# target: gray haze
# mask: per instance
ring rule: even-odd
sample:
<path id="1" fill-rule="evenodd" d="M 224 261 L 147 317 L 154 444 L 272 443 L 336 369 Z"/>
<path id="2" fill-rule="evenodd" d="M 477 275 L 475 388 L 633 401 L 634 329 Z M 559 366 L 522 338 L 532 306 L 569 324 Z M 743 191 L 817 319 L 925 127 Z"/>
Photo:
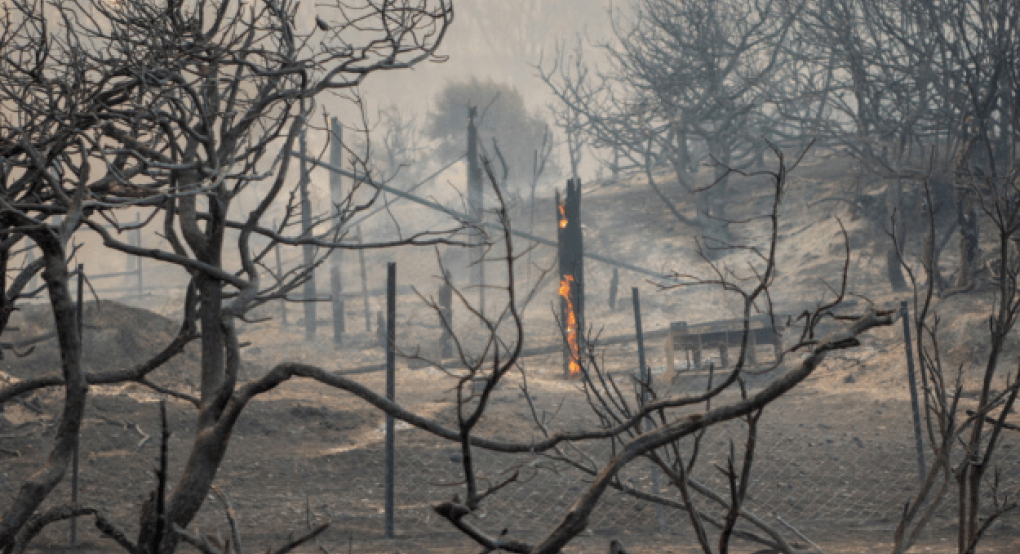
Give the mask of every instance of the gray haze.
<path id="1" fill-rule="evenodd" d="M 574 44 L 578 37 L 587 37 L 596 42 L 611 36 L 609 13 L 612 2 L 608 0 L 469 0 L 455 3 L 455 19 L 440 51 L 450 58 L 444 63 L 425 63 L 410 70 L 371 75 L 363 88 L 371 112 L 388 105 L 397 105 L 402 111 L 409 109 L 422 120 L 426 116 L 429 105 L 447 82 L 468 80 L 474 78 L 510 84 L 519 90 L 532 110 L 543 109 L 553 100 L 547 88 L 536 75 L 534 67 L 545 55 L 547 65 L 554 55 L 558 43 Z"/>

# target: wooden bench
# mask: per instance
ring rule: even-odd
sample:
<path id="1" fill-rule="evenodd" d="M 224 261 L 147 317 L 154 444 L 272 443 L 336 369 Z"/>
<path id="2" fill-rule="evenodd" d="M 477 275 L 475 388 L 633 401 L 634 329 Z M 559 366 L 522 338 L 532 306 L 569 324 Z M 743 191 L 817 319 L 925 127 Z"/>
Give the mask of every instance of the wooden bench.
<path id="1" fill-rule="evenodd" d="M 685 322 L 674 322 L 670 324 L 670 331 L 666 338 L 664 348 L 667 368 L 670 373 L 676 373 L 675 353 L 682 352 L 692 360 L 694 368 L 701 369 L 702 354 L 705 349 L 718 349 L 722 368 L 729 366 L 729 347 L 740 347 L 743 330 L 743 318 L 737 318 L 689 325 Z M 753 367 L 757 364 L 756 347 L 764 345 L 771 345 L 774 360 L 778 360 L 781 347 L 781 338 L 768 315 L 764 314 L 751 317 L 749 324 L 748 364 Z"/>

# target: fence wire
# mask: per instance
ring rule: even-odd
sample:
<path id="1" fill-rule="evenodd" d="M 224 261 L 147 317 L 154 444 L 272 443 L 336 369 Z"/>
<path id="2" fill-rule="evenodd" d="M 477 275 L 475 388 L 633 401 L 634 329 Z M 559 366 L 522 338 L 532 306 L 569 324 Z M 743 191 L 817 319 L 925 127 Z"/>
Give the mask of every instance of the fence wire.
<path id="1" fill-rule="evenodd" d="M 881 424 L 857 427 L 845 413 L 820 410 L 805 414 L 780 402 L 765 412 L 758 429 L 755 459 L 745 508 L 772 525 L 811 529 L 871 528 L 891 531 L 919 485 L 908 401 L 888 403 Z M 244 534 L 259 545 L 260 533 L 279 528 L 281 521 L 299 530 L 310 521 L 333 520 L 334 527 L 368 536 L 382 536 L 384 516 L 383 417 L 362 424 L 372 427 L 368 439 L 353 445 L 323 443 L 321 452 L 288 454 L 297 461 L 289 469 L 269 474 L 258 458 L 227 455 L 216 484 L 228 492 L 245 484 L 246 496 L 232 498 Z M 158 451 L 158 430 L 132 426 L 132 415 L 104 402 L 104 395 L 121 393 L 99 390 L 91 397 L 82 437 L 80 498 L 125 523 L 129 537 L 136 534 L 137 508 L 154 483 L 152 472 Z M 516 473 L 517 479 L 483 502 L 481 511 L 471 517 L 478 526 L 496 536 L 506 528 L 516 538 L 533 541 L 555 525 L 593 477 L 565 463 L 534 454 L 505 455 L 474 448 L 474 464 L 481 489 L 500 483 Z M 425 536 L 449 533 L 452 529 L 431 507 L 463 492 L 463 477 L 459 446 L 398 422 L 396 434 L 395 487 L 395 524 L 397 536 Z M 657 509 L 657 505 L 611 488 L 589 521 L 592 532 L 611 534 L 623 531 L 689 535 L 688 515 L 674 508 Z M 691 477 L 725 499 L 729 497 L 722 472 L 732 445 L 739 459 L 746 439 L 746 424 L 738 420 L 711 428 L 699 444 L 699 460 Z M 993 462 L 998 471 L 999 495 L 1020 498 L 1020 432 L 1005 430 Z M 281 450 L 287 448 L 291 425 L 267 423 L 265 418 L 241 416 L 234 442 L 244 441 L 249 435 L 273 435 Z M 644 493 L 654 493 L 652 466 L 647 460 L 638 460 L 620 473 L 619 484 Z M 601 468 L 615 452 L 606 440 L 565 446 L 566 451 Z M 8 496 L 36 465 L 6 459 L 1 487 Z M 426 325 L 428 310 L 401 309 L 401 328 L 435 336 L 435 323 Z M 182 468 L 192 435 L 179 421 L 171 445 L 171 467 Z M 205 530 L 224 527 L 222 508 L 210 497 L 194 523 Z M 103 505 L 110 483 L 122 483 L 137 497 L 134 503 Z M 942 503 L 935 524 L 951 522 L 957 506 L 951 489 Z M 696 494 L 696 506 L 720 520 L 725 510 L 718 505 Z M 673 502 L 682 502 L 679 492 L 660 474 L 659 494 Z M 495 400 L 520 403 L 516 388 L 498 389 Z M 43 534 L 55 543 L 66 538 L 66 528 L 53 526 Z M 333 413 L 305 413 L 303 421 L 329 421 Z M 66 479 L 54 494 L 55 500 L 69 497 Z M 694 444 L 685 439 L 681 448 L 688 456 Z M 398 391 L 398 398 L 418 391 Z M 960 462 L 959 447 L 952 466 Z M 280 539 L 265 536 L 265 544 Z"/>
<path id="2" fill-rule="evenodd" d="M 764 421 L 758 432 L 757 453 L 745 508 L 770 524 L 812 528 L 819 526 L 843 529 L 865 527 L 891 530 L 918 487 L 916 457 L 909 426 L 894 430 L 899 439 L 873 443 L 858 436 L 826 438 L 816 443 L 784 432 L 781 421 Z M 483 503 L 483 508 L 474 518 L 477 525 L 497 535 L 506 528 L 526 539 L 554 525 L 591 480 L 590 474 L 537 455 L 502 455 L 478 449 L 473 456 L 481 486 L 500 483 L 517 471 L 520 478 Z M 437 444 L 434 438 L 419 430 L 409 429 L 398 433 L 396 506 L 407 531 L 434 528 L 437 517 L 429 507 L 456 494 L 463 479 L 459 452 L 455 445 Z M 623 530 L 682 534 L 690 526 L 687 514 L 667 506 L 660 522 L 656 505 L 612 489 L 603 498 L 589 525 L 594 532 L 614 533 Z M 700 460 L 690 477 L 728 500 L 727 481 L 719 469 L 725 466 L 732 438 L 739 459 L 746 436 L 743 422 L 731 422 L 713 429 L 701 444 Z M 1001 469 L 999 493 L 1015 499 L 1020 495 L 1020 432 L 1004 436 L 995 465 Z M 653 492 L 651 463 L 642 460 L 627 467 L 620 475 L 621 485 L 647 493 Z M 608 461 L 612 453 L 607 443 L 581 445 L 586 456 L 601 465 Z M 698 494 L 695 505 L 721 520 L 726 510 Z M 678 490 L 660 477 L 661 496 L 681 503 Z M 945 498 L 937 518 L 947 520 L 955 514 L 955 499 Z"/>

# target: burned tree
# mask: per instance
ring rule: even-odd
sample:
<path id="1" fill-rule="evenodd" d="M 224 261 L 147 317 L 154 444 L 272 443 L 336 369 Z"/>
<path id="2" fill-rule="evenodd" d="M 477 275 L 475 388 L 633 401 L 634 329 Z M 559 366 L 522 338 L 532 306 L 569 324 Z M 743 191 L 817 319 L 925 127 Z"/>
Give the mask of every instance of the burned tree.
<path id="1" fill-rule="evenodd" d="M 936 213 L 935 231 L 920 239 L 927 244 L 922 250 L 940 291 L 968 291 L 979 285 L 982 270 L 977 238 L 982 224 L 970 185 L 973 176 L 1002 175 L 1011 159 L 1008 126 L 1014 117 L 1013 92 L 1007 82 L 1017 38 L 1017 16 L 1005 5 L 985 0 L 918 2 L 840 0 L 807 3 L 790 47 L 790 59 L 797 61 L 784 72 L 785 100 L 776 104 L 780 116 L 795 128 L 817 134 L 826 143 L 840 147 L 857 159 L 869 186 L 842 197 L 897 239 L 886 248 L 887 273 L 894 290 L 906 289 L 896 253 L 927 227 L 916 223 L 927 220 L 926 210 Z M 959 255 L 952 284 L 939 270 L 939 258 L 952 237 L 958 237 Z"/>
<path id="2" fill-rule="evenodd" d="M 893 290 L 903 290 L 907 287 L 894 252 L 911 238 L 912 224 L 918 216 L 915 184 L 928 161 L 926 142 L 937 127 L 940 111 L 937 96 L 930 91 L 943 89 L 945 75 L 941 73 L 934 34 L 924 31 L 933 24 L 925 7 L 894 2 L 861 2 L 849 1 L 808 3 L 797 37 L 796 53 L 792 54 L 800 63 L 788 72 L 789 101 L 779 104 L 780 114 L 790 123 L 820 134 L 827 141 L 845 148 L 860 164 L 862 178 L 885 186 L 881 194 L 873 196 L 874 185 L 863 191 L 849 191 L 844 200 L 857 204 L 859 209 L 877 225 L 887 225 L 894 216 L 896 229 L 891 230 L 900 244 L 886 243 L 886 272 Z"/>
<path id="3" fill-rule="evenodd" d="M 26 235 L 39 246 L 64 360 L 62 373 L 24 381 L 0 391 L 0 401 L 43 387 L 62 386 L 67 392 L 63 418 L 48 465 L 23 485 L 21 495 L 3 510 L 0 547 L 10 548 L 44 499 L 62 477 L 77 436 L 88 383 L 138 382 L 199 334 L 201 362 L 198 397 L 176 392 L 196 405 L 198 429 L 182 474 L 163 505 L 148 503 L 141 509 L 140 533 L 128 550 L 172 552 L 207 496 L 228 445 L 235 421 L 249 400 L 267 387 L 239 382 L 240 348 L 235 323 L 257 306 L 286 296 L 307 282 L 330 248 L 358 248 L 343 225 L 378 194 L 356 184 L 338 206 L 311 219 L 324 230 L 294 232 L 295 194 L 289 196 L 291 156 L 297 138 L 308 126 L 315 98 L 327 91 L 354 88 L 371 73 L 408 67 L 433 57 L 453 17 L 448 1 L 339 2 L 317 8 L 322 25 L 302 28 L 296 3 L 288 1 L 103 2 L 41 2 L 15 0 L 4 5 L 0 80 L 5 117 L 2 130 L 5 241 Z M 101 237 L 105 248 L 185 268 L 191 279 L 181 334 L 158 358 L 136 368 L 111 370 L 100 375 L 83 375 L 65 266 L 69 237 L 81 227 Z M 143 225 L 159 224 L 170 248 L 144 248 L 124 241 L 102 224 L 127 207 L 144 210 Z M 263 281 L 262 263 L 276 245 L 311 246 L 316 253 L 311 263 Z M 452 221 L 449 229 L 362 246 L 446 242 L 460 226 Z M 260 186 L 258 206 L 236 216 L 235 201 L 243 191 Z M 266 224 L 272 214 L 283 215 L 279 227 Z M 51 223 L 56 215 L 64 216 L 58 228 Z"/>
<path id="4" fill-rule="evenodd" d="M 927 263 L 916 265 L 900 258 L 913 286 L 913 322 L 918 331 L 914 341 L 924 387 L 925 438 L 933 459 L 925 472 L 926 477 L 919 490 L 905 508 L 895 535 L 895 553 L 906 552 L 929 525 L 936 511 L 950 499 L 957 507 L 957 552 L 973 552 L 992 524 L 1020 505 L 997 488 L 998 479 L 987 479 L 989 473 L 997 474 L 996 464 L 1004 433 L 1017 428 L 1008 422 L 1020 390 L 1016 367 L 1006 362 L 1006 338 L 1015 327 L 1020 308 L 1017 285 L 1020 268 L 1016 238 L 1020 225 L 1020 185 L 1014 171 L 1005 177 L 983 180 L 982 186 L 971 188 L 975 201 L 995 231 L 996 257 L 991 267 L 994 273 L 991 311 L 988 315 L 987 338 L 980 341 L 987 346 L 979 358 L 953 366 L 946 358 L 940 312 L 936 303 L 936 282 Z M 935 219 L 928 217 L 929 233 L 934 232 Z M 957 466 L 954 451 L 963 454 Z M 968 403 L 967 396 L 975 398 L 976 402 Z"/>
<path id="5" fill-rule="evenodd" d="M 588 527 L 589 519 L 607 491 L 612 489 L 686 511 L 705 552 L 714 552 L 707 527 L 718 527 L 718 551 L 726 552 L 734 538 L 744 540 L 787 554 L 802 552 L 780 532 L 743 507 L 754 459 L 755 425 L 763 410 L 814 372 L 830 352 L 857 346 L 868 330 L 893 323 L 896 310 L 872 310 L 865 314 L 835 316 L 847 327 L 824 338 L 817 337 L 817 326 L 838 311 L 845 295 L 845 274 L 832 276 L 844 284 L 812 311 L 805 313 L 790 347 L 771 370 L 776 372 L 765 387 L 752 392 L 745 387 L 750 344 L 747 333 L 752 312 L 766 304 L 775 275 L 779 208 L 786 184 L 786 171 L 792 168 L 779 154 L 778 171 L 769 174 L 774 188 L 773 203 L 763 217 L 770 229 L 766 244 L 749 247 L 757 269 L 747 288 L 740 287 L 741 278 L 727 268 L 708 262 L 719 279 L 687 280 L 685 286 L 716 286 L 741 296 L 743 303 L 744 337 L 736 364 L 704 393 L 657 395 L 651 381 L 633 381 L 633 393 L 600 367 L 596 337 L 587 340 L 582 378 L 584 393 L 602 425 L 598 427 L 556 432 L 538 412 L 527 393 L 526 375 L 523 386 L 541 438 L 521 444 L 472 436 L 493 391 L 519 355 L 523 335 L 517 310 L 517 289 L 512 279 L 505 291 L 505 306 L 499 319 L 484 319 L 477 310 L 471 310 L 491 332 L 483 343 L 485 355 L 462 356 L 461 364 L 444 367 L 457 381 L 458 430 L 446 429 L 419 418 L 406 418 L 408 422 L 441 436 L 460 438 L 464 489 L 454 500 L 435 505 L 433 510 L 484 549 L 533 554 L 558 552 Z M 483 508 L 485 502 L 521 477 L 517 470 L 484 491 L 479 489 L 471 451 L 478 448 L 501 452 L 532 452 L 566 464 L 588 475 L 592 480 L 580 486 L 570 507 L 533 544 L 516 539 L 511 531 L 496 536 L 485 533 L 467 517 Z M 731 490 L 715 491 L 690 478 L 688 472 L 697 457 L 697 443 L 706 431 L 734 418 L 748 421 L 747 447 L 741 458 L 731 457 L 725 469 Z M 637 490 L 620 477 L 623 470 L 640 459 L 649 459 L 664 471 L 681 494 L 683 502 Z M 599 466 L 576 446 L 600 441 L 613 443 L 612 456 Z M 727 516 L 715 519 L 691 501 L 695 495 L 721 506 Z M 516 258 L 506 230 L 504 235 L 508 276 Z M 729 389 L 739 392 L 739 400 L 726 400 L 721 394 Z M 470 381 L 481 378 L 481 391 L 469 392 Z M 747 521 L 755 531 L 735 527 L 738 520 Z M 802 358 L 791 362 L 794 353 L 804 353 Z M 695 440 L 693 451 L 686 441 Z"/>
<path id="6" fill-rule="evenodd" d="M 105 183 L 94 174 L 93 158 L 101 148 L 95 142 L 98 114 L 105 106 L 123 103 L 125 92 L 114 83 L 96 82 L 72 45 L 53 35 L 40 3 L 17 2 L 3 8 L 12 17 L 5 18 L 0 36 L 0 153 L 0 176 L 2 211 L 0 218 L 0 267 L 4 286 L 1 291 L 0 334 L 5 330 L 18 301 L 32 292 L 25 289 L 33 275 L 42 273 L 60 347 L 61 368 L 52 379 L 65 387 L 64 403 L 50 455 L 39 469 L 22 484 L 18 493 L 2 510 L 0 525 L 0 548 L 7 548 L 65 474 L 77 445 L 88 386 L 81 364 L 81 341 L 66 263 L 72 249 L 70 238 L 93 208 L 85 187 Z M 39 249 L 41 258 L 24 264 L 11 281 L 7 281 L 17 247 Z M 0 404 L 32 389 L 15 385 L 0 392 Z"/>
<path id="7" fill-rule="evenodd" d="M 913 319 L 917 332 L 914 343 L 923 382 L 926 441 L 932 455 L 924 483 L 904 511 L 895 535 L 895 553 L 906 552 L 930 524 L 934 513 L 948 500 L 956 505 L 957 553 L 974 552 L 992 525 L 1020 505 L 998 488 L 998 467 L 1005 432 L 1015 432 L 1015 423 L 1009 422 L 1020 390 L 1017 367 L 1008 361 L 1007 337 L 1014 331 L 1020 309 L 1018 293 L 1020 262 L 1017 240 L 1020 227 L 1020 185 L 1016 147 L 1020 123 L 1012 114 L 1011 101 L 1020 91 L 1020 74 L 1014 64 L 1020 44 L 1016 39 L 1018 15 L 983 2 L 969 2 L 955 10 L 952 29 L 961 41 L 966 35 L 972 57 L 954 59 L 962 64 L 961 81 L 968 83 L 960 105 L 961 112 L 975 115 L 965 120 L 965 139 L 951 163 L 958 204 L 956 213 L 967 221 L 960 221 L 960 263 L 956 285 L 973 295 L 973 300 L 988 299 L 990 308 L 981 321 L 987 330 L 977 342 L 985 347 L 976 357 L 961 361 L 948 359 L 943 322 L 947 315 L 938 304 L 939 286 L 938 269 L 932 262 L 931 241 L 924 242 L 922 253 L 906 249 L 898 256 L 913 288 Z M 924 223 L 929 236 L 935 236 L 939 222 L 930 212 Z M 994 232 L 983 240 L 977 232 L 978 219 Z M 967 269 L 963 264 L 973 264 L 984 246 L 986 263 Z M 924 188 L 928 203 L 933 203 L 936 191 L 930 185 Z M 980 79 L 989 79 L 984 87 L 974 85 Z M 925 185 L 944 177 L 934 175 Z M 962 454 L 958 462 L 953 453 Z"/>
<path id="8" fill-rule="evenodd" d="M 561 198 L 558 190 L 556 194 L 557 222 L 557 248 L 559 312 L 558 316 L 564 341 L 563 362 L 563 375 L 570 377 L 581 377 L 582 354 L 585 350 L 584 343 L 585 324 L 584 315 L 585 292 L 584 283 L 584 249 L 580 207 L 581 199 L 581 189 L 580 180 L 571 180 L 567 181 L 566 194 Z"/>
<path id="9" fill-rule="evenodd" d="M 615 43 L 602 47 L 610 59 L 608 69 L 595 68 L 585 63 L 580 47 L 569 58 L 562 51 L 551 67 L 540 68 L 542 77 L 559 100 L 560 120 L 591 140 L 594 147 L 613 151 L 645 175 L 649 185 L 678 221 L 698 229 L 714 247 L 726 244 L 731 238 L 725 226 L 726 206 L 731 200 L 728 181 L 720 171 L 709 181 L 696 177 L 700 164 L 710 156 L 726 166 L 743 167 L 757 157 L 761 145 L 757 137 L 766 121 L 761 107 L 768 97 L 768 86 L 783 58 L 782 43 L 792 28 L 793 14 L 786 13 L 781 2 L 767 0 L 751 2 L 701 2 L 696 0 L 638 1 L 633 16 L 614 18 Z M 658 172 L 667 166 L 677 181 L 676 190 L 665 190 Z"/>

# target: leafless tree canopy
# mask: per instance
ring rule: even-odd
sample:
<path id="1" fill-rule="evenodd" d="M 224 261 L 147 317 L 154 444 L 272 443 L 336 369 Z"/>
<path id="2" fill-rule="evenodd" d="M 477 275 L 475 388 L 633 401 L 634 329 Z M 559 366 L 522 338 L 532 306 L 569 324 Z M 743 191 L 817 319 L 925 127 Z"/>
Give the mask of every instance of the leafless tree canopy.
<path id="1" fill-rule="evenodd" d="M 464 490 L 433 510 L 486 551 L 554 554 L 585 530 L 596 507 L 610 488 L 683 511 L 704 553 L 727 553 L 735 538 L 788 554 L 802 550 L 746 505 L 760 417 L 774 401 L 804 382 L 833 351 L 857 347 L 870 330 L 896 322 L 898 311 L 880 305 L 852 313 L 845 308 L 850 243 L 844 231 L 845 261 L 824 301 L 789 320 L 795 332 L 758 389 L 748 388 L 751 317 L 761 315 L 777 326 L 773 305 L 780 215 L 788 178 L 812 144 L 848 153 L 873 185 L 827 201 L 848 203 L 886 229 L 889 279 L 894 289 L 914 291 L 928 443 L 935 455 L 925 485 L 904 511 L 894 550 L 905 553 L 951 489 L 959 507 L 959 553 L 972 552 L 993 521 L 1017 506 L 995 496 L 989 518 L 984 493 L 995 450 L 1020 388 L 1015 371 L 1005 390 L 993 390 L 1005 343 L 1019 313 L 1017 231 L 1020 227 L 1017 150 L 1020 88 L 1020 13 L 1011 2 L 988 0 L 667 0 L 636 0 L 630 16 L 614 20 L 615 40 L 601 46 L 609 62 L 600 68 L 565 47 L 537 68 L 557 99 L 555 119 L 566 132 L 572 173 L 576 173 L 585 144 L 640 173 L 677 221 L 695 230 L 706 273 L 674 274 L 660 288 L 715 287 L 741 300 L 743 333 L 737 362 L 699 394 L 659 394 L 647 374 L 622 383 L 600 364 L 597 333 L 584 340 L 581 388 L 599 425 L 571 432 L 555 432 L 535 411 L 520 361 L 525 336 L 521 314 L 533 294 L 516 281 L 515 269 L 530 251 L 513 242 L 505 185 L 510 173 L 495 142 L 484 168 L 499 228 L 481 247 L 506 279 L 490 289 L 497 308 L 482 309 L 444 273 L 444 306 L 431 301 L 454 351 L 453 361 L 430 360 L 456 382 L 456 420 L 451 426 L 413 412 L 345 376 L 297 361 L 282 363 L 256 379 L 243 381 L 237 325 L 262 304 L 282 299 L 307 282 L 333 249 L 476 244 L 479 223 L 451 220 L 429 229 L 365 245 L 350 236 L 352 222 L 377 201 L 370 139 L 345 142 L 356 179 L 340 198 L 301 217 L 299 182 L 308 182 L 308 158 L 293 155 L 305 131 L 325 120 L 325 101 L 344 103 L 362 117 L 345 128 L 367 134 L 369 127 L 357 86 L 374 74 L 442 59 L 440 48 L 455 15 L 450 0 L 338 0 L 301 4 L 294 0 L 7 0 L 0 11 L 0 335 L 19 301 L 45 293 L 55 320 L 61 369 L 0 388 L 0 404 L 44 388 L 59 388 L 65 396 L 49 455 L 2 510 L 0 550 L 20 553 L 45 525 L 73 517 L 92 516 L 103 533 L 130 553 L 170 553 L 183 541 L 204 552 L 226 552 L 188 529 L 211 491 L 231 515 L 230 500 L 212 487 L 236 423 L 249 401 L 298 377 L 352 394 L 381 411 L 458 445 Z M 139 508 L 139 536 L 128 537 L 95 506 L 40 508 L 65 476 L 79 436 L 89 385 L 135 382 L 195 406 L 197 428 L 174 488 L 167 491 L 166 436 L 154 491 Z M 99 236 L 103 248 L 182 269 L 189 279 L 179 332 L 157 355 L 136 366 L 83 371 L 79 317 L 69 283 L 76 236 Z M 478 448 L 507 453 L 535 453 L 588 474 L 571 506 L 532 544 L 512 535 L 488 535 L 467 517 L 520 477 L 516 472 L 483 490 L 473 461 Z M 940 359 L 932 298 L 984 288 L 997 292 L 977 409 L 960 413 L 960 384 Z M 476 436 L 499 382 L 519 371 L 541 440 L 525 442 Z M 734 419 L 746 422 L 746 436 L 721 467 L 727 488 L 718 492 L 691 478 L 703 436 L 713 427 Z M 156 385 L 150 375 L 194 341 L 200 346 L 197 393 Z M 529 145 L 515 162 L 533 192 L 544 170 L 552 170 L 550 133 L 525 116 Z M 681 498 L 641 493 L 620 478 L 622 470 L 641 459 L 661 469 Z M 389 174 L 411 159 L 399 159 L 417 130 L 393 114 L 385 143 Z M 733 217 L 732 208 L 749 177 L 769 183 L 771 195 L 747 220 Z M 308 248 L 308 262 L 282 272 L 265 259 L 280 245 Z M 157 226 L 165 247 L 143 247 L 124 239 L 124 230 Z M 468 314 L 482 339 L 453 334 L 449 304 Z M 611 443 L 614 455 L 603 464 L 587 458 L 574 446 L 593 441 Z M 942 276 L 938 255 L 956 237 L 960 258 L 951 279 Z M 742 242 L 741 225 L 765 229 L 765 240 Z M 281 554 L 324 531 L 320 526 L 280 547 Z M 747 263 L 738 269 L 719 260 L 734 251 Z M 982 248 L 981 229 L 993 229 L 995 249 Z M 698 507 L 705 500 L 722 508 L 722 518 Z M 966 452 L 962 465 L 950 464 L 956 447 Z M 27 263 L 26 248 L 37 248 L 42 258 Z M 822 321 L 834 322 L 836 331 L 821 337 Z M 46 286 L 28 287 L 38 274 Z"/>
<path id="2" fill-rule="evenodd" d="M 1000 367 L 1003 338 L 1013 327 L 1015 286 L 1014 249 L 1018 121 L 1017 111 L 1020 16 L 1011 3 L 986 0 L 917 2 L 911 1 L 806 0 L 704 3 L 675 0 L 664 2 L 635 2 L 631 17 L 614 17 L 614 38 L 602 46 L 609 61 L 599 66 L 585 58 L 583 47 L 562 50 L 538 69 L 558 100 L 560 127 L 590 142 L 604 157 L 623 158 L 667 205 L 676 219 L 700 233 L 708 256 L 734 244 L 726 208 L 736 202 L 728 170 L 760 167 L 758 135 L 787 147 L 809 143 L 853 157 L 859 172 L 858 185 L 823 201 L 843 203 L 885 231 L 886 269 L 893 290 L 915 292 L 916 325 L 923 330 L 916 344 L 924 369 L 928 439 L 937 460 L 925 488 L 910 506 L 897 539 L 897 552 L 909 549 L 949 486 L 955 486 L 960 514 L 958 551 L 971 552 L 992 522 L 1015 507 L 1000 495 L 987 507 L 987 474 L 1016 389 L 993 391 L 993 378 L 1016 382 L 1016 374 Z M 992 351 L 984 365 L 978 408 L 962 414 L 958 404 L 963 379 L 942 365 L 931 299 L 982 290 L 998 294 L 989 332 Z M 955 443 L 964 445 L 968 462 L 951 470 L 949 457 Z M 958 250 L 955 267 L 948 269 L 939 257 L 953 240 Z M 708 176 L 698 175 L 698 165 L 707 162 L 716 169 Z"/>
<path id="3" fill-rule="evenodd" d="M 259 387 L 238 390 L 237 374 L 240 356 L 234 323 L 259 304 L 280 297 L 304 282 L 319 262 L 264 281 L 260 264 L 275 243 L 351 248 L 343 223 L 374 200 L 377 192 L 354 189 L 343 202 L 318 215 L 319 230 L 312 235 L 294 231 L 290 151 L 314 114 L 316 98 L 353 89 L 373 72 L 403 69 L 433 58 L 454 15 L 447 1 L 334 2 L 314 7 L 319 24 L 309 27 L 299 24 L 299 4 L 289 1 L 94 1 L 79 2 L 16 0 L 5 4 L 0 47 L 0 160 L 3 183 L 3 262 L 26 237 L 42 250 L 44 259 L 22 271 L 26 276 L 42 269 L 58 328 L 63 363 L 62 374 L 21 383 L 17 391 L 4 391 L 5 398 L 42 386 L 64 385 L 68 399 L 48 464 L 25 483 L 13 504 L 4 508 L 0 545 L 13 546 L 35 510 L 63 476 L 77 438 L 88 382 L 140 381 L 190 340 L 200 339 L 202 355 L 200 397 L 190 399 L 198 409 L 199 428 L 184 475 L 163 502 L 145 505 L 136 550 L 153 552 L 173 550 L 180 536 L 173 528 L 186 528 L 209 491 L 239 412 Z M 156 360 L 137 368 L 90 376 L 82 374 L 78 331 L 65 266 L 72 234 L 85 229 L 100 235 L 107 248 L 180 266 L 192 276 L 180 336 Z M 160 222 L 170 249 L 143 249 L 125 242 L 115 231 L 124 230 L 120 214 L 130 208 L 143 210 L 145 223 Z M 452 221 L 450 231 L 403 237 L 398 243 L 429 243 L 447 240 L 458 226 Z M 240 214 L 231 205 L 247 188 L 258 188 L 258 205 Z M 25 287 L 21 277 L 4 290 L 8 307 Z M 226 259 L 228 250 L 240 260 L 236 268 Z M 281 219 L 274 229 L 269 216 Z"/>

